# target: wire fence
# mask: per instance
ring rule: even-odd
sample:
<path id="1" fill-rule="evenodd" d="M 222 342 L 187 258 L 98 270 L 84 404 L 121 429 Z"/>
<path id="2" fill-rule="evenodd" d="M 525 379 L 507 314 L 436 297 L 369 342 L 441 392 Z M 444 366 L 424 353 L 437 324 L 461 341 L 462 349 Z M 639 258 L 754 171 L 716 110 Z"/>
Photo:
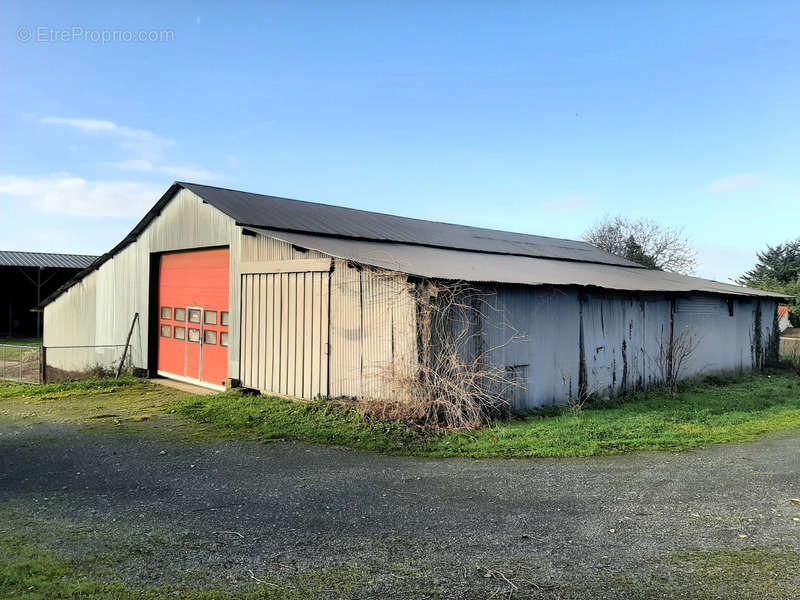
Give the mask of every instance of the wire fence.
<path id="1" fill-rule="evenodd" d="M 126 353 L 124 345 L 64 346 L 55 346 L 0 344 L 0 380 L 31 383 L 38 383 L 85 379 L 89 378 L 115 376 L 118 371 L 129 372 L 132 368 L 133 347 L 129 345 Z"/>
<path id="2" fill-rule="evenodd" d="M 19 382 L 37 383 L 41 382 L 43 375 L 43 352 L 41 346 L 31 345 L 0 344 L 0 379 Z"/>
<path id="3" fill-rule="evenodd" d="M 780 348 L 779 352 L 782 357 L 791 358 L 798 360 L 800 360 L 800 338 L 780 338 Z"/>

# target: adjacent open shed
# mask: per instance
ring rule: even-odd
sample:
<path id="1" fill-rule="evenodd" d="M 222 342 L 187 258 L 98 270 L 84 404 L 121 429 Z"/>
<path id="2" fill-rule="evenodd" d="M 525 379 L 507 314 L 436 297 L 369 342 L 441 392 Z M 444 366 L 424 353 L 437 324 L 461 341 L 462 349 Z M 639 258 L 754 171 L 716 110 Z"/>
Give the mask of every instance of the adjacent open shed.
<path id="1" fill-rule="evenodd" d="M 400 374 L 409 378 L 427 357 L 420 342 L 425 330 L 419 304 L 434 282 L 466 282 L 486 307 L 469 327 L 469 339 L 497 367 L 512 372 L 520 384 L 510 400 L 517 409 L 565 402 L 571 395 L 588 392 L 611 396 L 664 380 L 664 344 L 689 331 L 696 346 L 680 376 L 757 369 L 777 356 L 777 305 L 782 296 L 737 286 L 648 269 L 582 242 L 425 221 L 187 183 L 175 183 L 121 243 L 45 301 L 44 345 L 87 346 L 123 343 L 138 312 L 131 338 L 132 365 L 145 371 L 220 389 L 229 378 L 253 389 L 299 397 L 340 396 L 383 399 L 397 393 L 391 381 Z M 59 357 L 61 369 L 91 368 L 96 353 L 78 351 Z"/>
<path id="2" fill-rule="evenodd" d="M 89 266 L 97 257 L 84 255 L 14 251 L 0 251 L 0 332 L 0 336 L 9 338 L 30 337 L 41 338 L 42 320 L 38 307 L 41 302 L 78 273 Z"/>

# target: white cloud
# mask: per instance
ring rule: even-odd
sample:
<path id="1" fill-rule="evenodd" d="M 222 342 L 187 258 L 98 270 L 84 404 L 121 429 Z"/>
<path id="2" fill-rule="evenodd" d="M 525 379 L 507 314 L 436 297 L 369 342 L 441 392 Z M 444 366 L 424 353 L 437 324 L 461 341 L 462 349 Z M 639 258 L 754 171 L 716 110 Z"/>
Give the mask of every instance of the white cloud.
<path id="1" fill-rule="evenodd" d="M 165 174 L 176 180 L 199 181 L 205 182 L 210 181 L 219 180 L 223 178 L 220 174 L 207 170 L 186 165 L 158 165 L 154 164 L 150 161 L 141 159 L 128 159 L 123 161 L 104 163 L 109 167 L 125 170 L 153 173 Z"/>
<path id="2" fill-rule="evenodd" d="M 139 216 L 153 205 L 164 192 L 163 186 L 142 182 L 118 180 L 100 180 L 90 181 L 68 174 L 56 174 L 48 176 L 34 177 L 0 175 L 0 195 L 29 201 L 39 210 L 46 213 L 101 217 Z"/>
<path id="3" fill-rule="evenodd" d="M 100 134 L 119 139 L 121 147 L 131 151 L 138 156 L 154 160 L 162 156 L 166 149 L 175 145 L 175 141 L 146 130 L 133 128 L 117 124 L 108 120 L 53 117 L 46 117 L 41 119 L 43 124 L 66 126 L 90 134 Z"/>
<path id="4" fill-rule="evenodd" d="M 133 139 L 151 139 L 160 137 L 151 132 L 119 125 L 107 120 L 87 119 L 61 118 L 59 117 L 45 117 L 40 120 L 46 124 L 55 124 L 68 126 L 89 132 L 98 132 L 109 133 Z"/>
<path id="5" fill-rule="evenodd" d="M 754 173 L 745 173 L 743 174 L 736 174 L 720 178 L 710 183 L 708 187 L 712 192 L 719 193 L 733 192 L 750 189 L 756 189 L 764 187 L 768 180 L 762 175 Z"/>
<path id="6" fill-rule="evenodd" d="M 175 141 L 146 130 L 127 127 L 108 120 L 76 118 L 44 117 L 39 120 L 44 124 L 68 127 L 90 135 L 104 135 L 117 141 L 122 149 L 126 150 L 132 157 L 119 161 L 105 163 L 105 166 L 129 171 L 156 174 L 163 174 L 177 180 L 188 180 L 204 182 L 221 180 L 223 176 L 215 172 L 190 165 L 167 164 L 164 157 L 168 148 L 175 145 Z"/>

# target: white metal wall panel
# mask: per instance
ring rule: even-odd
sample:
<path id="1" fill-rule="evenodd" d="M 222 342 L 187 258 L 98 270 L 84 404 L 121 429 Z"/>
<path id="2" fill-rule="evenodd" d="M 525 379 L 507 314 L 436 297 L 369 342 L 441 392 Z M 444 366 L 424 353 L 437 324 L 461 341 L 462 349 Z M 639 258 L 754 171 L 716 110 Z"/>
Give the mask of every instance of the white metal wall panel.
<path id="1" fill-rule="evenodd" d="M 565 402 L 569 395 L 577 393 L 579 381 L 579 322 L 578 318 L 579 310 L 577 291 L 548 288 L 528 288 L 504 286 L 499 288 L 496 307 L 499 312 L 487 311 L 490 321 L 485 328 L 488 348 L 497 348 L 492 355 L 492 362 L 499 366 L 526 366 L 527 381 L 524 394 L 520 393 L 517 397 L 524 396 L 525 404 L 520 409 Z M 522 339 L 512 343 L 507 343 L 513 333 L 503 322 L 509 323 Z"/>
<path id="2" fill-rule="evenodd" d="M 393 320 L 394 314 L 391 308 L 394 302 L 395 282 L 390 278 L 381 279 L 370 271 L 362 271 L 362 359 L 362 397 L 376 399 L 384 396 L 383 391 L 390 386 L 392 376 L 393 350 Z"/>
<path id="3" fill-rule="evenodd" d="M 404 275 L 350 267 L 345 261 L 336 261 L 331 280 L 331 315 L 330 366 L 331 396 L 339 396 L 378 399 L 388 399 L 394 392 L 393 380 L 397 375 L 411 375 L 417 360 L 416 333 L 416 305 L 409 286 Z"/>
<path id="4" fill-rule="evenodd" d="M 149 313 L 149 270 L 151 253 L 219 246 L 230 246 L 231 280 L 238 283 L 239 277 L 238 266 L 241 253 L 241 231 L 232 219 L 205 203 L 190 191 L 183 189 L 163 208 L 161 213 L 140 235 L 138 239 L 45 307 L 44 342 L 45 346 L 124 344 L 134 313 L 139 312 L 139 320 L 131 340 L 133 351 L 133 367 L 147 368 Z M 229 373 L 239 372 L 238 328 L 234 326 L 230 328 Z M 239 285 L 230 285 L 230 318 L 232 325 L 239 322 Z M 53 353 L 52 361 L 69 360 L 75 368 L 91 367 L 90 362 L 79 366 L 75 357 L 59 359 L 55 356 L 67 356 L 66 353 Z M 61 368 L 61 365 L 51 362 L 52 366 Z"/>
<path id="5" fill-rule="evenodd" d="M 348 267 L 346 262 L 337 260 L 331 278 L 330 301 L 330 394 L 334 397 L 360 397 L 362 392 L 362 303 L 361 272 L 357 269 Z"/>
<path id="6" fill-rule="evenodd" d="M 504 286 L 497 290 L 497 305 L 502 311 L 492 316 L 493 323 L 486 327 L 487 343 L 490 347 L 503 344 L 510 334 L 498 324 L 504 318 L 525 336 L 525 341 L 503 346 L 494 353 L 491 361 L 500 366 L 529 365 L 527 391 L 522 402 L 516 408 L 529 408 L 556 403 L 564 404 L 569 396 L 578 394 L 581 355 L 585 361 L 586 391 L 601 396 L 609 396 L 660 383 L 662 375 L 657 363 L 662 337 L 668 343 L 673 316 L 675 334 L 688 329 L 698 340 L 697 348 L 680 375 L 684 378 L 715 373 L 745 371 L 755 366 L 755 325 L 757 305 L 761 304 L 761 347 L 764 354 L 772 332 L 775 301 L 744 298 L 734 300 L 734 315 L 730 316 L 726 299 L 700 296 L 697 308 L 687 308 L 694 298 L 683 299 L 682 309 L 672 312 L 673 300 L 653 296 L 595 293 L 584 293 L 582 303 L 578 291 L 572 290 Z M 583 327 L 583 352 L 581 352 L 581 320 Z"/>
<path id="7" fill-rule="evenodd" d="M 303 251 L 295 248 L 290 244 L 273 238 L 260 235 L 242 235 L 241 258 L 242 262 L 258 261 L 274 261 L 308 259 L 317 259 L 326 258 L 329 256 L 314 250 Z"/>
<path id="8" fill-rule="evenodd" d="M 275 393 L 309 399 L 328 395 L 327 349 L 328 345 L 328 272 L 285 273 L 246 274 L 242 276 L 242 385 L 268 393 Z"/>

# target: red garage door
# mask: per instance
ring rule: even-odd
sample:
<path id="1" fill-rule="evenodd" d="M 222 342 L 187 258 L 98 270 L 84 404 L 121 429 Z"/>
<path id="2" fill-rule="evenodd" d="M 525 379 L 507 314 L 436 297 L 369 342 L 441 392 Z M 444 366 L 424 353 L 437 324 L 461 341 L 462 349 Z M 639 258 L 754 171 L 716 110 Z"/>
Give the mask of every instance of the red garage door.
<path id="1" fill-rule="evenodd" d="M 217 249 L 166 254 L 161 257 L 159 282 L 159 320 L 158 373 L 164 376 L 220 388 L 228 376 L 229 304 L 229 249 Z"/>

